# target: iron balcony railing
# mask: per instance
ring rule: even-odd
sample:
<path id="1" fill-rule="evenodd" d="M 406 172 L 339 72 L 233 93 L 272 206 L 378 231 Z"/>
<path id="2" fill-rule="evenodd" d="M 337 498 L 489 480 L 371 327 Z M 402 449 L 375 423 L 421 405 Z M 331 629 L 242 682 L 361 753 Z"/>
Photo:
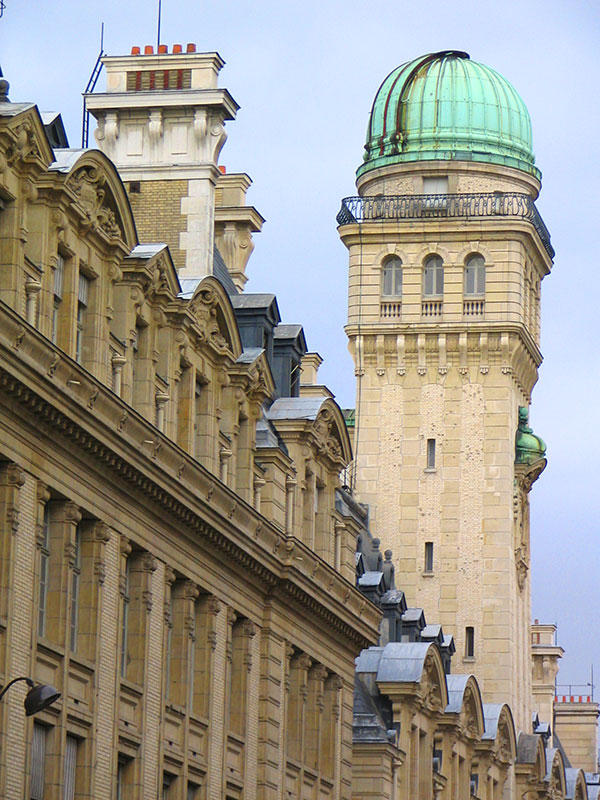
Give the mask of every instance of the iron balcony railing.
<path id="1" fill-rule="evenodd" d="M 344 225 L 379 220 L 398 220 L 421 219 L 502 217 L 515 217 L 528 220 L 536 230 L 548 254 L 553 258 L 555 253 L 551 244 L 550 235 L 531 197 L 522 193 L 496 193 L 441 194 L 355 197 L 344 198 L 337 219 L 338 225 Z"/>

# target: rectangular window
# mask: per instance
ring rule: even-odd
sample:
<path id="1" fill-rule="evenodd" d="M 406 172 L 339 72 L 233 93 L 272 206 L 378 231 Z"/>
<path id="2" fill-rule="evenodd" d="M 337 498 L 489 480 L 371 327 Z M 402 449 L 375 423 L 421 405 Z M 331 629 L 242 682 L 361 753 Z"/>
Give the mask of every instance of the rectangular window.
<path id="1" fill-rule="evenodd" d="M 468 625 L 465 629 L 465 657 L 470 658 L 474 658 L 474 628 Z"/>
<path id="2" fill-rule="evenodd" d="M 64 779 L 63 800 L 74 800 L 75 796 L 76 766 L 77 764 L 77 755 L 78 741 L 74 736 L 66 735 L 66 742 L 64 768 Z"/>
<path id="3" fill-rule="evenodd" d="M 128 774 L 133 760 L 123 755 L 119 755 L 118 760 L 116 779 L 116 795 L 115 800 L 127 800 L 131 795 L 130 779 Z"/>
<path id="4" fill-rule="evenodd" d="M 53 301 L 52 318 L 51 341 L 56 344 L 58 340 L 59 316 L 62 299 L 62 295 L 63 287 L 65 262 L 63 257 L 58 253 L 57 260 L 57 264 L 54 269 L 53 280 Z"/>
<path id="5" fill-rule="evenodd" d="M 45 629 L 47 605 L 48 584 L 49 578 L 50 544 L 49 534 L 50 524 L 50 510 L 49 503 L 45 503 L 44 509 L 42 527 L 40 554 L 40 571 L 39 594 L 38 617 L 38 636 L 45 636 Z"/>
<path id="6" fill-rule="evenodd" d="M 176 776 L 165 772 L 163 775 L 162 800 L 169 800 L 171 787 L 173 786 L 176 780 Z"/>
<path id="7" fill-rule="evenodd" d="M 439 177 L 423 177 L 423 194 L 448 194 L 448 176 L 441 176 Z"/>
<path id="8" fill-rule="evenodd" d="M 32 751 L 31 773 L 30 796 L 31 800 L 44 800 L 45 767 L 47 727 L 34 722 L 33 728 Z"/>
<path id="9" fill-rule="evenodd" d="M 186 800 L 195 800 L 199 795 L 199 787 L 198 785 L 188 781 L 187 788 L 187 796 Z"/>
<path id="10" fill-rule="evenodd" d="M 436 465 L 436 440 L 432 438 L 427 440 L 427 469 L 434 469 Z"/>
<path id="11" fill-rule="evenodd" d="M 70 650 L 75 653 L 77 649 L 77 641 L 79 610 L 79 594 L 81 575 L 81 530 L 79 524 L 75 531 L 75 543 L 74 562 L 72 568 L 71 595 L 70 622 L 69 641 L 70 639 Z"/>
<path id="12" fill-rule="evenodd" d="M 85 311 L 88 305 L 89 285 L 89 281 L 83 274 L 79 274 L 78 299 L 77 325 L 76 338 L 76 360 L 81 364 Z"/>
<path id="13" fill-rule="evenodd" d="M 424 565 L 424 572 L 433 572 L 433 542 L 425 542 Z"/>
<path id="14" fill-rule="evenodd" d="M 122 677 L 126 677 L 127 667 L 127 652 L 128 630 L 128 622 L 130 598 L 130 564 L 129 559 L 126 562 L 124 582 L 122 617 L 121 634 L 121 660 L 120 669 Z"/>

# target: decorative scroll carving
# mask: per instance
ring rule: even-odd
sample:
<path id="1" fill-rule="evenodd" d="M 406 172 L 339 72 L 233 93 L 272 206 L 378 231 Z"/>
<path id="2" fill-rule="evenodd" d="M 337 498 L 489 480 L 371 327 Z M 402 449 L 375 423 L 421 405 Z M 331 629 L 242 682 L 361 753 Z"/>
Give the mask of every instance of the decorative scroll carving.
<path id="1" fill-rule="evenodd" d="M 6 162 L 9 166 L 13 166 L 17 161 L 26 161 L 41 155 L 36 140 L 33 122 L 29 119 L 25 119 L 21 124 L 14 128 L 12 132 L 14 139 L 8 147 L 5 153 Z"/>
<path id="2" fill-rule="evenodd" d="M 106 192 L 105 188 L 106 178 L 97 167 L 85 166 L 77 170 L 68 181 L 68 185 L 75 195 L 79 206 L 85 217 L 84 227 L 102 231 L 111 238 L 115 237 L 122 238 L 122 232 L 117 222 L 114 211 L 107 206 L 105 198 Z"/>
<path id="3" fill-rule="evenodd" d="M 321 410 L 317 417 L 313 426 L 313 430 L 317 443 L 317 449 L 319 453 L 327 455 L 334 460 L 339 460 L 342 456 L 341 446 L 337 438 L 333 435 L 332 430 L 334 427 L 334 414 L 327 408 Z"/>
<path id="4" fill-rule="evenodd" d="M 195 317 L 197 328 L 197 332 L 201 341 L 209 342 L 215 345 L 218 349 L 222 349 L 228 346 L 227 340 L 223 335 L 220 329 L 217 317 L 218 296 L 211 290 L 207 289 L 199 291 L 195 294 L 190 303 L 190 311 Z"/>

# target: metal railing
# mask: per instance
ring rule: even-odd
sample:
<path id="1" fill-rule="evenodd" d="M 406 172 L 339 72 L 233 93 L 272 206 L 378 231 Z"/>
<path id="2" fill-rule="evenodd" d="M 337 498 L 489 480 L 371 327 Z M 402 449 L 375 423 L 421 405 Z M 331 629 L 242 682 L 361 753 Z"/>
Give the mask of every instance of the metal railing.
<path id="1" fill-rule="evenodd" d="M 336 218 L 339 226 L 344 225 L 371 221 L 423 219 L 501 217 L 514 217 L 528 220 L 536 230 L 548 254 L 553 259 L 555 252 L 552 247 L 549 233 L 531 197 L 523 193 L 495 193 L 404 195 L 393 196 L 349 197 L 343 199 L 341 208 Z"/>

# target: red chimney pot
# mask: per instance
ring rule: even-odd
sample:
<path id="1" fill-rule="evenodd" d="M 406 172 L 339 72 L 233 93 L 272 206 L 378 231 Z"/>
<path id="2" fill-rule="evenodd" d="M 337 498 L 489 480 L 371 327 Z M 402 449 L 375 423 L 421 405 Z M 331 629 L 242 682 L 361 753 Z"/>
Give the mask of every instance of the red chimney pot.
<path id="1" fill-rule="evenodd" d="M 222 174 L 226 174 L 226 166 L 222 165 L 219 165 L 218 168 L 221 173 Z"/>
<path id="2" fill-rule="evenodd" d="M 186 51 L 189 53 L 197 52 L 196 51 L 196 44 L 194 43 L 188 43 L 186 47 Z"/>
<path id="3" fill-rule="evenodd" d="M 174 44 L 173 47 L 173 52 L 174 54 L 178 53 L 182 53 L 182 45 L 180 44 Z"/>
<path id="4" fill-rule="evenodd" d="M 141 51 L 139 46 L 132 46 L 131 51 L 131 55 L 140 55 L 140 53 Z"/>
<path id="5" fill-rule="evenodd" d="M 163 44 L 159 44 L 158 47 L 158 53 L 167 53 L 168 51 L 167 45 Z"/>
<path id="6" fill-rule="evenodd" d="M 146 45 L 144 48 L 144 54 L 146 55 L 155 53 L 152 45 Z"/>

